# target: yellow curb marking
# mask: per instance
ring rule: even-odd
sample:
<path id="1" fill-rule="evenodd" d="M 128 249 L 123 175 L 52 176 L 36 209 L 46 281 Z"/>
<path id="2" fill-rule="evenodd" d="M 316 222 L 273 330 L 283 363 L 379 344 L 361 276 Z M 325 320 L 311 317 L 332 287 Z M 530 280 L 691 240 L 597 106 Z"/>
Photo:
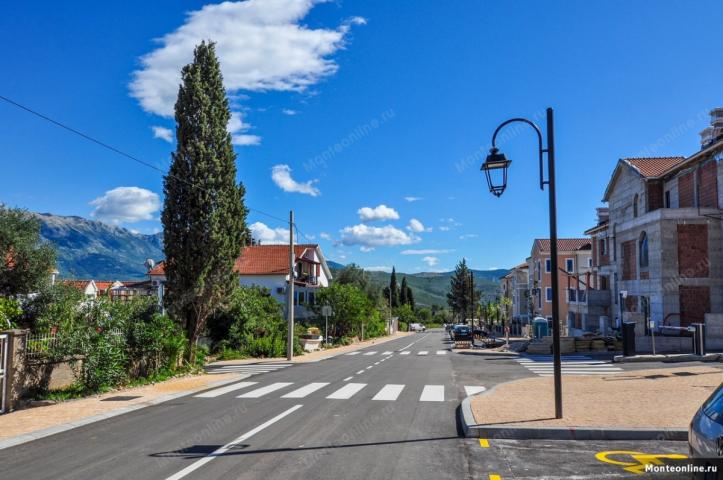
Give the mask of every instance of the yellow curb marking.
<path id="1" fill-rule="evenodd" d="M 660 466 L 666 464 L 660 459 L 682 460 L 688 458 L 686 455 L 678 454 L 649 454 L 633 451 L 605 451 L 599 452 L 595 455 L 596 459 L 602 462 L 620 466 L 625 470 L 632 473 L 639 474 L 644 474 L 646 465 L 656 465 Z M 635 462 L 616 460 L 607 457 L 611 456 L 619 456 L 630 456 Z"/>
<path id="2" fill-rule="evenodd" d="M 483 448 L 489 448 L 489 442 L 487 439 L 481 438 L 480 437 L 479 442 L 480 446 Z"/>
<path id="3" fill-rule="evenodd" d="M 500 475 L 496 474 L 489 474 L 489 480 L 502 480 L 502 477 Z"/>

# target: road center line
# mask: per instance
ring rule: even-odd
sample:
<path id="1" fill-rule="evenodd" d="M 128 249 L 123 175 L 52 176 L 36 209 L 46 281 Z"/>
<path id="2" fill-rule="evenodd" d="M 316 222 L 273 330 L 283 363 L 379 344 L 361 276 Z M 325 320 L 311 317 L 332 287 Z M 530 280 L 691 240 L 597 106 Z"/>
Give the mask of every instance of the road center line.
<path id="1" fill-rule="evenodd" d="M 229 450 L 239 444 L 247 440 L 251 437 L 299 409 L 304 406 L 300 404 L 292 407 L 232 441 L 221 447 L 205 457 L 197 461 L 175 474 L 165 480 L 180 480 L 211 461 L 215 458 L 222 455 Z"/>
<path id="2" fill-rule="evenodd" d="M 398 350 L 400 352 L 401 352 L 407 349 L 413 345 L 427 337 L 430 334 L 425 334 L 425 335 L 418 339 L 406 346 Z"/>

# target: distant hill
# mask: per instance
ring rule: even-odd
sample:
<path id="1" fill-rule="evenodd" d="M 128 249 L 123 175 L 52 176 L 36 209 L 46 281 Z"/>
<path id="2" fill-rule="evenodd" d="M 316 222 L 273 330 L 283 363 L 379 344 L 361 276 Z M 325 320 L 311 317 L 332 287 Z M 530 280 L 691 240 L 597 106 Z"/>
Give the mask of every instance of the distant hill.
<path id="1" fill-rule="evenodd" d="M 401 272 L 396 272 L 398 282 L 401 283 L 403 277 L 407 277 L 407 281 L 415 296 L 415 302 L 419 305 L 432 305 L 447 306 L 447 294 L 450 284 L 450 280 L 454 272 L 426 272 L 409 274 Z M 508 273 L 506 269 L 497 269 L 493 270 L 472 270 L 475 280 L 475 287 L 483 292 L 483 300 L 489 300 L 498 294 L 499 282 L 500 277 Z M 380 287 L 388 286 L 390 279 L 390 273 L 377 271 L 367 272 Z M 341 265 L 336 262 L 328 262 L 333 271 L 339 268 L 330 265 Z"/>
<path id="2" fill-rule="evenodd" d="M 44 213 L 35 215 L 41 222 L 41 236 L 56 247 L 58 255 L 58 268 L 62 278 L 87 278 L 109 280 L 128 280 L 145 278 L 146 270 L 143 263 L 149 258 L 157 261 L 163 258 L 162 234 L 149 235 L 133 233 L 126 229 L 109 225 L 75 216 L 60 216 Z"/>

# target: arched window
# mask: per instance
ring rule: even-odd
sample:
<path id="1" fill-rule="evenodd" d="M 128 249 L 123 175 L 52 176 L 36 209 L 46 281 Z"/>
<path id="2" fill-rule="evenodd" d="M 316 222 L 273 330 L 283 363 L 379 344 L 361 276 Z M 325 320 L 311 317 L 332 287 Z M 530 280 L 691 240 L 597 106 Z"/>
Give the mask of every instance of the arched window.
<path id="1" fill-rule="evenodd" d="M 640 236 L 639 243 L 639 267 L 648 267 L 649 262 L 648 249 L 648 241 L 646 232 L 642 232 Z"/>
<path id="2" fill-rule="evenodd" d="M 637 218 L 638 216 L 638 209 L 639 195 L 637 194 L 634 195 L 633 204 L 633 214 L 634 218 Z"/>

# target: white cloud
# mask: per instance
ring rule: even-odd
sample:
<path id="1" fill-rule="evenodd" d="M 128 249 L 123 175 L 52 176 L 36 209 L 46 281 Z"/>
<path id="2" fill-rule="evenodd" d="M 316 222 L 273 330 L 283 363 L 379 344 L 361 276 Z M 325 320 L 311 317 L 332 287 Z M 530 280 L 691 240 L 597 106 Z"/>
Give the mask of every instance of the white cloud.
<path id="1" fill-rule="evenodd" d="M 331 235 L 327 233 L 323 232 L 319 235 L 321 239 L 327 240 L 331 240 Z"/>
<path id="2" fill-rule="evenodd" d="M 405 196 L 404 199 L 405 200 L 408 202 L 414 202 L 422 200 L 422 197 L 410 196 Z"/>
<path id="3" fill-rule="evenodd" d="M 439 229 L 441 231 L 450 231 L 451 229 L 450 227 L 446 226 L 440 226 Z"/>
<path id="4" fill-rule="evenodd" d="M 151 191 L 137 187 L 118 187 L 108 191 L 102 196 L 97 198 L 90 202 L 90 205 L 95 207 L 91 214 L 91 216 L 105 222 L 114 224 L 125 223 L 131 223 L 150 220 L 154 219 L 154 213 L 160 209 L 161 203 L 158 195 Z"/>
<path id="5" fill-rule="evenodd" d="M 241 113 L 237 112 L 231 112 L 231 114 L 227 128 L 231 136 L 232 144 L 240 146 L 253 146 L 261 144 L 261 137 L 259 136 L 245 133 L 253 127 L 244 121 Z"/>
<path id="6" fill-rule="evenodd" d="M 361 246 L 360 249 L 361 252 L 366 253 L 376 250 L 375 249 L 374 247 Z"/>
<path id="7" fill-rule="evenodd" d="M 129 87 L 131 95 L 138 100 L 144 110 L 166 117 L 172 116 L 180 81 L 180 69 L 192 61 L 194 47 L 202 41 L 209 39 L 217 43 L 216 49 L 223 71 L 224 85 L 230 96 L 236 96 L 242 91 L 303 91 L 336 72 L 339 66 L 330 57 L 345 46 L 345 39 L 352 25 L 363 25 L 366 21 L 360 17 L 353 17 L 336 28 L 311 28 L 302 22 L 314 6 L 325 0 L 248 0 L 207 5 L 189 13 L 183 25 L 157 40 L 159 47 L 140 58 L 141 68 L 135 71 Z"/>
<path id="8" fill-rule="evenodd" d="M 161 126 L 153 126 L 152 129 L 154 138 L 158 138 L 170 143 L 173 141 L 173 134 L 172 130 Z"/>
<path id="9" fill-rule="evenodd" d="M 394 209 L 382 204 L 374 208 L 368 207 L 362 207 L 357 212 L 359 215 L 362 222 L 366 222 L 378 220 L 396 220 L 400 218 L 398 212 Z"/>
<path id="10" fill-rule="evenodd" d="M 363 267 L 364 270 L 371 271 L 380 271 L 389 273 L 392 271 L 392 267 L 388 266 L 370 266 L 368 267 Z"/>
<path id="11" fill-rule="evenodd" d="M 282 111 L 284 115 L 292 116 L 297 115 L 299 112 L 295 110 L 286 108 L 282 109 Z"/>
<path id="12" fill-rule="evenodd" d="M 360 245 L 368 247 L 399 245 L 405 245 L 417 242 L 419 238 L 413 235 L 409 235 L 403 231 L 389 225 L 382 227 L 376 227 L 363 224 L 346 227 L 341 230 L 342 235 L 341 242 L 345 245 Z"/>
<path id="13" fill-rule="evenodd" d="M 440 260 L 436 257 L 432 256 L 426 256 L 422 258 L 423 263 L 424 262 L 428 264 L 427 265 L 431 267 L 436 265 L 439 261 Z"/>
<path id="14" fill-rule="evenodd" d="M 414 218 L 412 218 L 409 222 L 407 229 L 413 232 L 418 233 L 425 231 L 429 232 L 432 231 L 432 228 L 425 228 L 423 224 L 418 220 Z"/>
<path id="15" fill-rule="evenodd" d="M 454 249 L 408 249 L 402 251 L 401 254 L 406 255 L 433 255 L 444 254 L 454 252 Z"/>
<path id="16" fill-rule="evenodd" d="M 253 238 L 262 244 L 287 244 L 289 241 L 289 230 L 280 227 L 278 228 L 272 228 L 261 222 L 255 222 L 249 226 Z"/>
<path id="17" fill-rule="evenodd" d="M 306 194 L 310 195 L 314 197 L 320 195 L 320 190 L 312 185 L 319 180 L 311 180 L 306 182 L 300 183 L 294 180 L 291 176 L 291 168 L 287 165 L 281 164 L 272 167 L 272 179 L 275 184 L 285 192 L 292 192 Z"/>
<path id="18" fill-rule="evenodd" d="M 476 238 L 479 236 L 476 234 L 464 234 L 459 236 L 459 239 L 462 240 L 474 238 Z"/>

